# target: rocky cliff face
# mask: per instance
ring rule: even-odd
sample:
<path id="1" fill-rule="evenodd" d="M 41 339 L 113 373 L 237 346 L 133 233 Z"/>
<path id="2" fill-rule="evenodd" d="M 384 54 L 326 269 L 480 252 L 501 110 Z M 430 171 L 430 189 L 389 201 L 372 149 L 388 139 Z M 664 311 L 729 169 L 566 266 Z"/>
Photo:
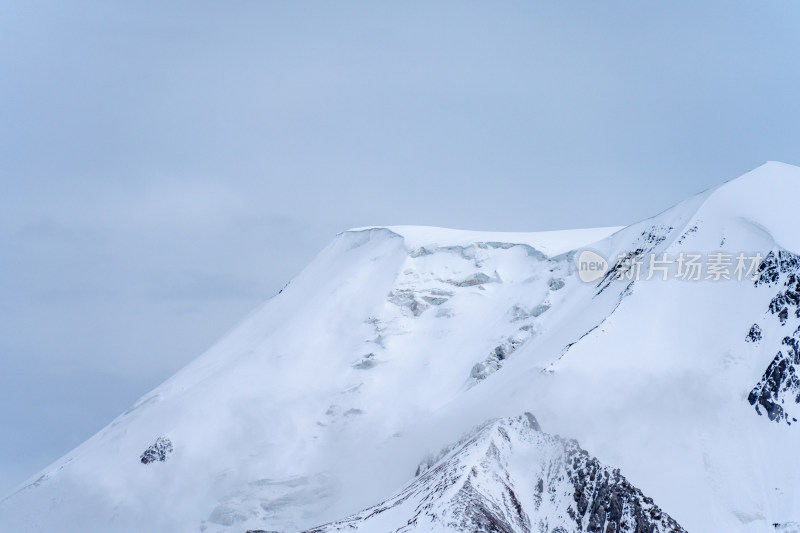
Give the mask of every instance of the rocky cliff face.
<path id="1" fill-rule="evenodd" d="M 800 261 L 800 257 L 787 251 L 769 252 L 761 264 L 755 285 L 780 286 L 779 292 L 771 299 L 768 309 L 769 315 L 775 317 L 780 324 L 780 330 L 788 326 L 794 329 L 792 333 L 783 337 L 780 342 L 781 347 L 754 388 L 749 393 L 748 400 L 759 415 L 765 414 L 771 420 L 777 422 L 785 422 L 790 425 L 797 421 L 800 401 L 800 319 Z M 746 338 L 749 342 L 760 342 L 762 338 L 762 329 L 758 324 L 754 324 Z"/>
<path id="2" fill-rule="evenodd" d="M 447 448 L 432 465 L 429 460 L 418 468 L 419 475 L 397 494 L 381 503 L 343 520 L 312 529 L 308 533 L 329 533 L 339 531 L 448 531 L 453 532 L 546 533 L 589 532 L 616 533 L 681 533 L 685 530 L 615 469 L 603 464 L 579 446 L 577 442 L 542 432 L 534 416 L 527 413 L 522 417 L 493 420 L 481 426 L 454 445 Z"/>

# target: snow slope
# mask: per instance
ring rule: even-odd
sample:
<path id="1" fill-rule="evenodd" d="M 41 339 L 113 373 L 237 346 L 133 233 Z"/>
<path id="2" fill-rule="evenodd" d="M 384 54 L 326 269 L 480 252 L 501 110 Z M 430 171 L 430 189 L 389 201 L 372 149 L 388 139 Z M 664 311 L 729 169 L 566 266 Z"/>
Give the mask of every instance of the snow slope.
<path id="1" fill-rule="evenodd" d="M 0 502 L 0 529 L 7 531 L 301 531 L 353 517 L 428 477 L 413 478 L 423 459 L 454 442 L 469 428 L 532 411 L 549 432 L 576 439 L 599 462 L 622 472 L 632 491 L 641 491 L 687 532 L 744 532 L 797 531 L 800 516 L 800 462 L 794 456 L 800 444 L 798 429 L 800 294 L 797 271 L 800 242 L 792 201 L 800 192 L 800 168 L 770 163 L 631 227 L 527 234 L 470 232 L 416 227 L 364 228 L 341 233 L 295 280 L 214 347 L 138 402 L 101 431 Z M 766 258 L 756 281 L 612 280 L 584 283 L 577 278 L 575 257 L 586 246 L 615 262 L 620 253 L 758 252 Z M 537 524 L 544 517 L 555 531 L 565 504 L 562 500 L 543 516 L 523 490 L 520 506 L 526 511 L 511 531 L 526 531 L 520 524 Z M 535 465 L 537 453 L 552 454 L 559 447 L 527 436 L 504 455 Z M 525 464 L 513 469 L 514 483 L 530 485 Z M 364 522 L 360 531 L 385 531 Z M 546 490 L 564 490 L 555 480 Z"/>

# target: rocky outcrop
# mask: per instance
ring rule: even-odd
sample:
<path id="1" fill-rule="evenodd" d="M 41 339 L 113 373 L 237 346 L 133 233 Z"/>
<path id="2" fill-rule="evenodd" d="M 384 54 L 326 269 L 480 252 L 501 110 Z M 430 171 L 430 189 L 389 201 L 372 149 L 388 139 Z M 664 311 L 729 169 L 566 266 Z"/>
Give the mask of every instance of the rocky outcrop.
<path id="1" fill-rule="evenodd" d="M 784 422 L 790 425 L 795 422 L 800 411 L 800 350 L 800 325 L 796 325 L 792 334 L 782 337 L 780 348 L 755 386 L 748 395 L 748 400 L 759 415 L 765 415 L 773 422 Z M 767 312 L 778 319 L 781 325 L 800 324 L 800 256 L 784 250 L 770 252 L 759 265 L 755 286 L 781 286 L 780 290 L 770 301 Z M 746 337 L 747 341 L 756 343 L 762 341 L 763 333 L 759 325 L 754 323 Z"/>
<path id="2" fill-rule="evenodd" d="M 173 451 L 173 446 L 170 439 L 162 436 L 157 439 L 154 444 L 147 448 L 140 457 L 141 464 L 149 464 L 155 462 L 164 462 Z"/>
<path id="3" fill-rule="evenodd" d="M 797 274 L 800 269 L 800 256 L 792 253 L 786 250 L 778 250 L 777 252 L 771 251 L 759 264 L 757 277 L 754 282 L 756 286 L 763 285 L 772 285 L 777 283 L 788 275 Z M 788 287 L 789 282 L 785 283 Z"/>
<path id="4" fill-rule="evenodd" d="M 782 343 L 786 348 L 778 352 L 770 364 L 759 382 L 751 391 L 748 396 L 749 403 L 754 406 L 759 415 L 766 414 L 770 420 L 778 422 L 784 421 L 789 424 L 797 421 L 796 417 L 790 415 L 791 406 L 800 404 L 800 326 L 792 335 L 784 338 Z"/>
<path id="5" fill-rule="evenodd" d="M 429 531 L 523 533 L 595 532 L 600 533 L 685 533 L 684 529 L 621 474 L 619 470 L 606 466 L 580 447 L 577 442 L 542 432 L 534 416 L 528 413 L 519 417 L 489 421 L 437 455 L 423 462 L 417 469 L 417 477 L 396 495 L 377 505 L 345 519 L 312 529 L 306 533 L 327 533 L 341 531 L 394 531 L 398 532 Z"/>
<path id="6" fill-rule="evenodd" d="M 656 505 L 651 498 L 645 496 L 622 475 L 618 469 L 611 469 L 601 464 L 596 458 L 592 457 L 574 441 L 569 441 L 566 446 L 567 473 L 575 489 L 573 497 L 576 506 L 568 508 L 569 515 L 575 522 L 579 531 L 596 532 L 615 532 L 684 531 L 679 525 Z M 544 482 L 537 485 L 537 492 L 544 495 Z"/>
<path id="7" fill-rule="evenodd" d="M 747 342 L 758 343 L 762 338 L 763 334 L 760 326 L 756 323 L 751 326 L 751 327 L 745 339 Z"/>
<path id="8" fill-rule="evenodd" d="M 632 260 L 639 258 L 644 259 L 647 254 L 657 249 L 661 244 L 665 242 L 674 229 L 674 226 L 660 225 L 652 225 L 641 233 L 632 244 L 632 249 L 620 254 L 614 264 L 598 282 L 596 286 L 598 290 L 596 295 L 600 294 L 608 288 L 613 282 L 633 278 L 635 282 L 635 274 L 630 272 Z M 646 272 L 646 270 L 641 270 L 641 272 Z"/>

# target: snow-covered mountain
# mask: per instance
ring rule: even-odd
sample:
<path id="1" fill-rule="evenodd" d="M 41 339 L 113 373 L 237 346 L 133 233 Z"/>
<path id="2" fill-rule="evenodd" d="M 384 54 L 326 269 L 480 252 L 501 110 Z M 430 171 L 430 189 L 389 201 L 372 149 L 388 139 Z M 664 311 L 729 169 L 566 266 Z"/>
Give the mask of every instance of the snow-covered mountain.
<path id="1" fill-rule="evenodd" d="M 139 401 L 99 433 L 0 501 L 0 531 L 51 531 L 162 532 L 328 531 L 679 532 L 800 532 L 800 374 L 800 219 L 791 200 L 800 194 L 800 167 L 770 163 L 630 227 L 522 234 L 461 231 L 419 227 L 362 228 L 341 233 L 296 279 L 214 347 Z M 591 284 L 580 280 L 582 250 L 606 259 L 611 268 Z M 684 270 L 696 254 L 706 269 L 696 282 Z M 737 257 L 758 258 L 752 272 L 737 272 Z M 726 258 L 732 280 L 712 273 Z M 635 279 L 631 258 L 641 258 L 642 277 Z"/>

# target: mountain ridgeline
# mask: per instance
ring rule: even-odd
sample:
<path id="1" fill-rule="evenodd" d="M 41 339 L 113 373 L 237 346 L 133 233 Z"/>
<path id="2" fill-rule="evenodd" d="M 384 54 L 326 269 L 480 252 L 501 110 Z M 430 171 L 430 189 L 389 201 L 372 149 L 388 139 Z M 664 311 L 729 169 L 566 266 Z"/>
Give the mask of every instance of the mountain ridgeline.
<path id="1" fill-rule="evenodd" d="M 650 219 L 624 227 L 532 233 L 475 232 L 410 226 L 360 228 L 341 233 L 275 297 L 193 362 L 143 397 L 98 433 L 0 500 L 0 530 L 18 533 L 103 531 L 108 533 L 385 532 L 616 533 L 796 533 L 800 531 L 800 423 L 800 216 L 785 201 L 800 195 L 800 168 L 769 162 L 739 178 L 690 198 Z M 608 267 L 586 282 L 578 258 L 588 249 L 594 268 Z"/>

